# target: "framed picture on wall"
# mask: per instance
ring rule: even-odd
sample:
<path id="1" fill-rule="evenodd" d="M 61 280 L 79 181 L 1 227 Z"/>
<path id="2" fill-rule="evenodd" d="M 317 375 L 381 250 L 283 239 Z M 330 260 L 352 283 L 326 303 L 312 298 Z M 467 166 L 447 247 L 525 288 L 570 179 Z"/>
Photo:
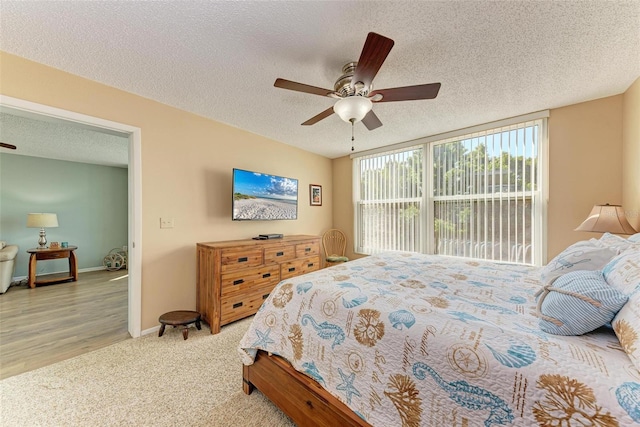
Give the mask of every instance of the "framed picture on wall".
<path id="1" fill-rule="evenodd" d="M 322 185 L 310 184 L 310 205 L 313 206 L 322 206 Z"/>

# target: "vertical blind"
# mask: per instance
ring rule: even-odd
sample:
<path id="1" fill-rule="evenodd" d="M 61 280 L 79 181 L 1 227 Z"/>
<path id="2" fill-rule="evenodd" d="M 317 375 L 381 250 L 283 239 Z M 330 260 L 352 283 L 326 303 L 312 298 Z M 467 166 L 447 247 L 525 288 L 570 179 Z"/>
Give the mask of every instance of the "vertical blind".
<path id="1" fill-rule="evenodd" d="M 371 254 L 387 250 L 413 251 L 530 264 L 540 263 L 542 234 L 541 147 L 544 119 L 537 119 L 390 151 L 355 158 L 354 194 L 356 206 L 356 252 Z"/>
<path id="2" fill-rule="evenodd" d="M 357 158 L 357 168 L 359 179 L 356 225 L 358 230 L 357 235 L 356 250 L 361 253 L 371 254 L 387 250 L 421 251 L 422 239 L 422 225 L 421 216 L 423 200 L 423 147 L 421 146 L 379 154 Z"/>
<path id="3" fill-rule="evenodd" d="M 441 141 L 432 145 L 433 169 L 432 199 L 434 216 L 434 253 L 530 264 L 534 263 L 535 246 L 538 223 L 535 219 L 539 197 L 538 164 L 540 121 L 532 121 L 476 133 Z"/>

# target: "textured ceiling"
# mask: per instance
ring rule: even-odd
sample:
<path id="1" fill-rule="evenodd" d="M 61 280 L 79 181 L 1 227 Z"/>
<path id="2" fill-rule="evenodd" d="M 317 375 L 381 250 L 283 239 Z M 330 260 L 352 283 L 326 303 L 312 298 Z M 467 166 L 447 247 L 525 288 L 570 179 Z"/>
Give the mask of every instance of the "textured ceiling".
<path id="1" fill-rule="evenodd" d="M 128 167 L 128 138 L 104 133 L 57 119 L 26 117 L 19 111 L 4 112 L 0 113 L 0 141 L 17 146 L 16 151 L 3 149 L 2 153 L 25 155 L 44 158 L 96 164 L 120 167 Z"/>
<path id="2" fill-rule="evenodd" d="M 333 99 L 273 88 L 276 77 L 331 89 L 344 63 L 357 60 L 369 30 L 396 40 L 394 47 L 373 83 L 376 89 L 436 82 L 443 84 L 436 100 L 375 104 L 374 110 L 384 125 L 370 132 L 361 124 L 356 125 L 356 152 L 536 111 L 622 93 L 640 74 L 640 1 L 499 1 L 391 2 L 355 1 L 345 2 L 281 1 L 277 2 L 175 1 L 171 2 L 79 1 L 50 2 L 1 0 L 0 9 L 0 49 L 45 64 L 332 158 L 350 153 L 351 126 L 334 115 L 310 127 L 299 124 L 332 105 Z"/>

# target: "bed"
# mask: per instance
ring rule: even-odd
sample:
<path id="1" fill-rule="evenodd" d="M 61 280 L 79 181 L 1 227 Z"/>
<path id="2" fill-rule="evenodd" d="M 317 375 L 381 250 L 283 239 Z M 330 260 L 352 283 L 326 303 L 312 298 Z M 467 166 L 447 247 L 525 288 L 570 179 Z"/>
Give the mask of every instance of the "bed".
<path id="1" fill-rule="evenodd" d="M 541 286 L 539 268 L 458 258 L 397 252 L 390 252 L 361 259 L 281 282 L 261 307 L 238 347 L 242 359 L 245 394 L 257 387 L 299 425 L 410 426 L 492 426 L 505 425 L 584 426 L 631 426 L 640 422 L 640 373 L 609 326 L 581 336 L 561 336 L 546 334 L 539 329 L 535 297 Z"/>

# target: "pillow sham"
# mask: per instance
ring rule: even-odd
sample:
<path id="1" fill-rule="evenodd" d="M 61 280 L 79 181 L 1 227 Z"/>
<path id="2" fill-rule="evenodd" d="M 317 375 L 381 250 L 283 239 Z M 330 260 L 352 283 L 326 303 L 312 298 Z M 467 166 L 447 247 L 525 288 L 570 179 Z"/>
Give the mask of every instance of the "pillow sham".
<path id="1" fill-rule="evenodd" d="M 555 257 L 545 266 L 541 270 L 541 283 L 547 284 L 557 277 L 572 271 L 585 270 L 600 270 L 617 254 L 617 250 L 607 247 L 600 246 L 590 241 L 580 241 L 570 246 Z"/>
<path id="2" fill-rule="evenodd" d="M 603 267 L 602 272 L 604 279 L 610 286 L 614 287 L 624 294 L 629 295 L 635 292 L 640 285 L 640 250 L 629 249 L 615 257 Z"/>
<path id="3" fill-rule="evenodd" d="M 638 290 L 630 296 L 628 301 L 622 308 L 614 318 L 612 322 L 612 326 L 618 338 L 622 348 L 627 354 L 636 368 L 640 371 L 640 290 Z"/>
<path id="4" fill-rule="evenodd" d="M 603 276 L 608 284 L 612 287 L 629 296 L 629 300 L 612 321 L 612 325 L 623 349 L 629 356 L 636 368 L 640 371 L 640 251 L 632 247 L 611 260 L 603 269 Z"/>
<path id="5" fill-rule="evenodd" d="M 546 285 L 538 299 L 537 311 L 540 329 L 548 333 L 556 335 L 583 335 L 609 323 L 628 300 L 628 296 L 608 285 L 599 271 L 572 271 L 555 279 L 552 284 Z"/>

